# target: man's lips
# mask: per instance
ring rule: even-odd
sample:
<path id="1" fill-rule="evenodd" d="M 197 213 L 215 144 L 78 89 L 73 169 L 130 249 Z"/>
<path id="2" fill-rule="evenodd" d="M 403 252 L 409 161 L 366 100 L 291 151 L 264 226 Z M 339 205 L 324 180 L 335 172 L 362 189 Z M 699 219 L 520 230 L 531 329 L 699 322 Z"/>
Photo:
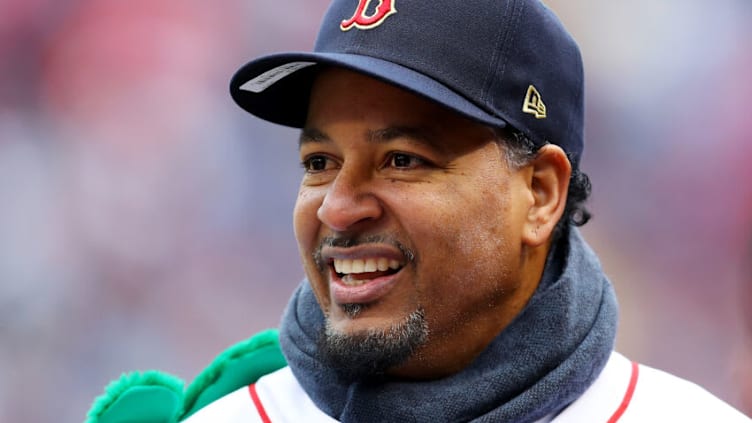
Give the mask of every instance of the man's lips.
<path id="1" fill-rule="evenodd" d="M 384 257 L 371 257 L 363 259 L 333 259 L 332 264 L 336 273 L 342 277 L 346 285 L 358 285 L 359 281 L 363 281 L 386 275 L 390 273 L 394 273 L 402 267 L 400 261 Z"/>
<path id="2" fill-rule="evenodd" d="M 328 265 L 330 285 L 330 294 L 334 302 L 338 304 L 367 304 L 375 302 L 386 295 L 397 283 L 397 276 L 406 264 L 406 258 L 400 249 L 387 245 L 381 244 L 377 245 L 362 245 L 347 248 L 325 247 L 321 252 L 321 257 Z"/>
<path id="3" fill-rule="evenodd" d="M 342 275 L 335 272 L 333 268 L 331 270 L 330 289 L 330 293 L 334 302 L 338 304 L 369 304 L 377 301 L 388 294 L 397 283 L 399 273 L 401 269 L 388 272 L 372 272 L 350 275 Z"/>

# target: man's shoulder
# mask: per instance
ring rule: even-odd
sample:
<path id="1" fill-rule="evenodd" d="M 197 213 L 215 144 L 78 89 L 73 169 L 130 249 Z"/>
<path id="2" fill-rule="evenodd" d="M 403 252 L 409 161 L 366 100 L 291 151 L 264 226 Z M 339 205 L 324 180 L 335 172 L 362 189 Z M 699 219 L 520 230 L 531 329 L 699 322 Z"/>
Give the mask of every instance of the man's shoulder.
<path id="1" fill-rule="evenodd" d="M 665 372 L 632 361 L 614 351 L 600 375 L 581 397 L 552 419 L 543 419 L 554 423 L 615 422 L 621 423 L 663 421 L 702 422 L 712 421 L 735 422 L 752 422 L 749 418 L 698 385 Z M 300 385 L 289 367 L 284 367 L 262 377 L 253 384 L 240 388 L 207 405 L 189 418 L 187 423 L 224 422 L 277 422 L 300 421 L 328 423 L 337 421 L 318 408 Z"/>
<path id="2" fill-rule="evenodd" d="M 703 422 L 712 421 L 735 422 L 747 422 L 752 421 L 746 416 L 700 386 L 696 384 L 660 370 L 643 365 L 639 365 L 640 381 L 635 390 L 633 400 L 633 408 L 629 414 L 625 413 L 625 421 L 643 421 L 648 417 L 658 417 L 662 421 L 692 421 Z"/>
<path id="3" fill-rule="evenodd" d="M 226 423 L 239 422 L 286 422 L 303 421 L 315 423 L 337 422 L 316 407 L 297 381 L 289 367 L 284 367 L 276 371 L 262 377 L 255 383 L 237 390 L 204 407 L 184 422 L 189 423 L 204 423 L 221 421 Z"/>
<path id="4" fill-rule="evenodd" d="M 559 423 L 593 421 L 623 422 L 668 421 L 704 422 L 711 421 L 736 422 L 751 422 L 749 418 L 698 385 L 663 371 L 631 361 L 619 353 L 614 352 L 603 371 L 596 380 L 581 397 L 569 406 L 552 421 Z"/>

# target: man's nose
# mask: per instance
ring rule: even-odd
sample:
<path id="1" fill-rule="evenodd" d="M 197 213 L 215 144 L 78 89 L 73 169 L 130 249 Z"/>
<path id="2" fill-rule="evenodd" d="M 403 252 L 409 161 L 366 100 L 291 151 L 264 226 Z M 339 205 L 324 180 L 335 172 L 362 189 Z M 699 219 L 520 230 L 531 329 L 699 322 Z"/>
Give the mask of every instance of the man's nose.
<path id="1" fill-rule="evenodd" d="M 318 210 L 317 215 L 321 222 L 328 226 L 332 230 L 340 232 L 353 229 L 356 225 L 379 219 L 383 212 L 382 206 L 379 200 L 372 191 L 373 183 L 371 176 L 361 170 L 350 168 L 343 168 L 339 172 L 327 191 L 323 201 Z"/>

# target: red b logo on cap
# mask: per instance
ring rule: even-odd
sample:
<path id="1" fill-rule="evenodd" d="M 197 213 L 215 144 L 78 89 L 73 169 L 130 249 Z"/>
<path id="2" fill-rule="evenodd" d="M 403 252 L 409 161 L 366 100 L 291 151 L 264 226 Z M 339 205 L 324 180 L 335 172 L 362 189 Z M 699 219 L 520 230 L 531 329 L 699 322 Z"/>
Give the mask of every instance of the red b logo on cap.
<path id="1" fill-rule="evenodd" d="M 379 0 L 379 4 L 377 5 L 373 14 L 367 16 L 366 12 L 371 0 L 360 0 L 355 14 L 349 19 L 341 21 L 340 28 L 342 31 L 346 31 L 354 27 L 361 29 L 370 29 L 380 25 L 387 17 L 395 13 L 394 0 Z"/>

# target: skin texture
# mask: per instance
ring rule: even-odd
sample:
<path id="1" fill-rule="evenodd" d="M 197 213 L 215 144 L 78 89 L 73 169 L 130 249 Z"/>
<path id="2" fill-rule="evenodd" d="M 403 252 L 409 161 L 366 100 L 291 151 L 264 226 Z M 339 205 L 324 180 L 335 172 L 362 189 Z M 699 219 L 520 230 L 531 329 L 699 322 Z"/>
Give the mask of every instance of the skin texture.
<path id="1" fill-rule="evenodd" d="M 506 159 L 503 143 L 497 142 L 491 130 L 415 95 L 363 75 L 339 69 L 323 70 L 313 87 L 307 123 L 301 135 L 300 157 L 305 169 L 294 212 L 294 227 L 304 268 L 331 331 L 348 337 L 376 331 L 386 334 L 418 310 L 423 311 L 429 336 L 406 360 L 386 370 L 392 376 L 413 379 L 431 379 L 455 373 L 470 363 L 522 310 L 536 288 L 542 274 L 552 230 L 563 212 L 570 169 L 566 155 L 559 147 L 547 144 L 530 164 L 512 169 Z M 364 297 L 350 296 L 330 264 L 333 258 L 383 257 L 398 259 L 403 266 L 396 274 L 386 275 L 368 286 L 380 286 Z M 367 298 L 357 313 L 347 312 L 343 299 Z"/>

